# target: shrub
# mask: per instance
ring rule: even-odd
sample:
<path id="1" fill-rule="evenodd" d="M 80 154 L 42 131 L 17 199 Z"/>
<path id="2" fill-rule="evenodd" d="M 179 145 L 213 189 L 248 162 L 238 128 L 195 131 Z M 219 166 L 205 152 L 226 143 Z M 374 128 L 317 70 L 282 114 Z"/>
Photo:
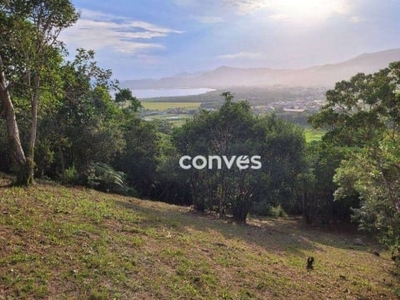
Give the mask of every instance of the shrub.
<path id="1" fill-rule="evenodd" d="M 100 162 L 92 163 L 89 169 L 87 179 L 87 184 L 92 188 L 107 192 L 111 192 L 121 194 L 127 194 L 134 195 L 133 190 L 126 185 L 125 181 L 126 177 L 125 173 L 114 170 L 110 165 Z"/>
<path id="2" fill-rule="evenodd" d="M 278 206 L 274 207 L 270 207 L 270 215 L 276 217 L 287 217 L 287 214 L 286 213 L 280 204 Z"/>
<path id="3" fill-rule="evenodd" d="M 73 184 L 77 183 L 79 179 L 79 174 L 74 165 L 65 170 L 62 178 L 63 182 Z"/>

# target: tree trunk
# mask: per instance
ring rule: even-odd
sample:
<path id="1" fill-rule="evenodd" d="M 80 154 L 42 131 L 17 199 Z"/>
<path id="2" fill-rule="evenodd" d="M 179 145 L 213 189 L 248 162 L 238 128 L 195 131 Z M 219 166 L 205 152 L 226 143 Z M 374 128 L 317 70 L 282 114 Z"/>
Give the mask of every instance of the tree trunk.
<path id="1" fill-rule="evenodd" d="M 16 174 L 17 177 L 16 182 L 17 185 L 25 185 L 29 184 L 28 168 L 28 161 L 25 156 L 25 154 L 21 144 L 19 131 L 17 122 L 16 120 L 15 111 L 8 88 L 7 82 L 4 71 L 3 72 L 4 66 L 0 55 L 0 100 L 2 107 L 2 115 L 6 122 L 8 138 L 10 144 L 11 150 L 11 162 L 12 168 Z"/>
<path id="2" fill-rule="evenodd" d="M 38 114 L 39 96 L 40 78 L 37 74 L 34 76 L 33 89 L 33 94 L 31 100 L 31 121 L 30 138 L 27 158 L 28 164 L 27 163 L 28 173 L 28 184 L 34 183 L 34 158 L 36 141 L 37 133 L 37 124 Z"/>
<path id="3" fill-rule="evenodd" d="M 65 182 L 65 166 L 64 153 L 62 148 L 61 139 L 62 138 L 59 138 L 58 147 L 59 154 L 60 158 L 60 166 L 61 170 L 59 172 L 60 176 L 63 182 L 64 180 Z"/>

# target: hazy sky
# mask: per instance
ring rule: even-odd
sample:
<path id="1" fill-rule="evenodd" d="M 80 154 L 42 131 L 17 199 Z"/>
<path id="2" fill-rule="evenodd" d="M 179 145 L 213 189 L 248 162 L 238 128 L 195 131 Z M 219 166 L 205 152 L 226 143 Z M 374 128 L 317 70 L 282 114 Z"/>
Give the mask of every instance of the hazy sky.
<path id="1" fill-rule="evenodd" d="M 97 60 L 101 67 L 112 69 L 115 77 L 120 80 L 164 77 L 184 72 L 194 72 L 214 69 L 219 66 L 248 67 L 297 68 L 342 61 L 366 52 L 373 52 L 400 47 L 400 0 L 115 0 L 111 1 L 85 0 L 73 0 L 74 5 L 81 13 L 81 18 L 74 26 L 63 32 L 61 37 L 72 54 L 77 47 L 95 50 Z"/>

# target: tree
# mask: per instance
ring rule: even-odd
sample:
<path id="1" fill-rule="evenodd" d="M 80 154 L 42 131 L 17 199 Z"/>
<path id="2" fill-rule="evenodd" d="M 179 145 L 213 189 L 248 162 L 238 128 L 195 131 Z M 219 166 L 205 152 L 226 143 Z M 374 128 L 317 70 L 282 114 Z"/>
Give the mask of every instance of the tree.
<path id="1" fill-rule="evenodd" d="M 319 127 L 324 126 L 329 130 L 325 139 L 335 144 L 350 147 L 346 159 L 341 165 L 335 177 L 336 183 L 340 186 L 335 195 L 337 199 L 342 199 L 354 194 L 358 194 L 361 201 L 361 207 L 355 210 L 355 215 L 363 228 L 374 228 L 390 242 L 400 243 L 395 240 L 399 231 L 400 191 L 399 187 L 400 179 L 400 142 L 399 134 L 400 126 L 400 62 L 393 62 L 389 67 L 371 75 L 358 74 L 349 80 L 337 83 L 334 89 L 327 92 L 327 103 L 318 114 L 311 119 L 314 126 Z M 380 222 L 385 219 L 384 223 Z"/>
<path id="2" fill-rule="evenodd" d="M 360 229 L 375 233 L 381 240 L 385 244 L 396 247 L 400 245 L 400 211 L 398 206 L 400 195 L 400 153 L 399 148 L 400 138 L 396 137 L 396 142 L 384 139 L 379 144 L 379 149 L 375 151 L 367 148 L 364 148 L 354 153 L 346 160 L 342 161 L 340 167 L 335 175 L 334 180 L 339 186 L 335 193 L 335 198 L 342 201 L 348 199 L 352 196 L 357 195 L 360 200 L 360 207 L 353 209 L 353 218 L 359 225 Z"/>
<path id="3" fill-rule="evenodd" d="M 115 82 L 111 80 L 111 71 L 100 68 L 94 59 L 95 52 L 78 49 L 75 59 L 71 62 L 67 62 L 58 70 L 61 78 L 60 92 L 50 112 L 39 122 L 39 130 L 42 136 L 40 151 L 46 142 L 50 144 L 49 149 L 53 151 L 55 156 L 52 173 L 58 175 L 65 181 L 66 170 L 75 169 L 81 185 L 87 183 L 88 174 L 95 163 L 109 164 L 114 162 L 116 155 L 124 150 L 125 142 L 121 125 L 124 115 L 122 111 L 118 109 L 110 95 L 109 90 L 115 87 Z"/>
<path id="4" fill-rule="evenodd" d="M 229 93 L 224 93 L 225 103 L 218 112 L 203 111 L 183 126 L 175 131 L 173 140 L 180 154 L 195 157 L 199 155 L 204 157 L 217 156 L 232 160 L 241 155 L 254 156 L 259 148 L 255 146 L 252 137 L 252 128 L 256 120 L 251 114 L 249 102 L 243 100 L 235 104 L 232 100 L 233 96 Z M 195 209 L 202 211 L 207 209 L 216 211 L 223 215 L 230 211 L 237 221 L 244 222 L 252 205 L 252 197 L 256 194 L 254 189 L 257 185 L 251 184 L 256 174 L 255 170 L 240 170 L 234 166 L 230 168 L 215 165 L 211 170 L 210 165 L 202 170 L 192 169 L 183 171 L 187 176 Z M 262 187 L 262 179 L 258 182 Z"/>
<path id="5" fill-rule="evenodd" d="M 159 152 L 156 159 L 157 165 L 156 172 L 156 176 L 154 184 L 154 188 L 152 197 L 160 201 L 180 205 L 192 205 L 192 198 L 190 189 L 186 183 L 187 179 L 187 173 L 183 173 L 179 166 L 176 162 L 180 160 L 180 156 L 172 141 L 172 135 L 162 132 L 165 127 L 161 124 L 162 127 L 160 131 L 160 123 L 158 122 L 154 123 L 154 125 L 158 125 L 159 141 Z"/>
<path id="6" fill-rule="evenodd" d="M 296 187 L 297 201 L 297 205 L 305 220 L 309 224 L 317 222 L 328 224 L 327 223 L 339 221 L 350 222 L 351 208 L 357 208 L 359 204 L 358 198 L 353 195 L 349 195 L 341 201 L 335 201 L 334 196 L 334 191 L 338 188 L 337 184 L 333 182 L 333 178 L 337 169 L 345 156 L 345 148 L 337 146 L 321 141 L 317 142 L 313 142 L 306 147 L 306 154 L 307 168 L 297 176 L 295 183 Z"/>
<path id="7" fill-rule="evenodd" d="M 124 149 L 118 152 L 114 161 L 117 169 L 122 171 L 127 174 L 127 182 L 138 192 L 141 197 L 149 197 L 153 196 L 154 185 L 156 180 L 157 158 L 159 155 L 159 140 L 160 138 L 156 127 L 152 124 L 142 120 L 134 115 L 125 115 L 125 118 L 121 121 L 120 126 L 125 143 Z"/>
<path id="8" fill-rule="evenodd" d="M 302 173 L 306 167 L 305 154 L 306 143 L 302 129 L 294 125 L 279 118 L 275 114 L 261 119 L 258 126 L 260 138 L 264 140 L 261 154 L 263 157 L 263 170 L 269 178 L 268 191 L 268 198 L 266 202 L 270 206 L 277 206 L 281 205 L 287 212 L 296 213 L 295 206 L 295 202 L 296 192 L 294 184 L 297 174 Z"/>
<path id="9" fill-rule="evenodd" d="M 17 177 L 16 184 L 32 184 L 34 177 L 34 153 L 36 142 L 39 105 L 45 78 L 51 74 L 51 70 L 60 63 L 59 57 L 62 50 L 62 44 L 57 40 L 61 31 L 76 22 L 78 15 L 69 0 L 36 0 L 32 1 L 16 0 L 0 2 L 0 30 L 3 34 L 0 38 L 0 99 L 2 115 L 6 122 L 12 161 Z M 22 89 L 24 93 L 24 100 L 29 103 L 28 108 L 30 112 L 30 130 L 27 151 L 24 151 L 20 135 L 20 131 L 16 116 L 14 95 Z"/>
<path id="10" fill-rule="evenodd" d="M 120 89 L 120 87 L 117 94 L 116 92 L 115 98 L 115 102 L 122 106 L 123 110 L 127 112 L 128 113 L 133 113 L 138 111 L 138 109 L 142 107 L 141 103 L 137 98 L 132 95 L 132 91 L 129 89 Z"/>
<path id="11" fill-rule="evenodd" d="M 246 101 L 232 102 L 233 96 L 229 93 L 224 93 L 225 102 L 221 108 L 215 112 L 202 111 L 183 126 L 175 130 L 173 137 L 173 142 L 181 156 L 186 155 L 192 158 L 200 156 L 200 161 L 206 159 L 207 167 L 200 169 L 192 168 L 182 171 L 186 176 L 195 209 L 200 211 L 209 210 L 216 211 L 223 216 L 230 213 L 237 222 L 245 222 L 248 214 L 255 203 L 266 200 L 270 203 L 275 200 L 284 198 L 282 194 L 287 193 L 288 187 L 302 165 L 297 158 L 301 158 L 304 145 L 304 138 L 300 130 L 296 130 L 293 126 L 274 117 L 257 118 L 252 114 L 250 104 Z M 259 165 L 246 165 L 249 161 L 253 163 L 254 158 L 259 161 Z M 218 157 L 225 158 L 218 169 Z M 287 173 L 277 171 L 287 168 Z M 210 161 L 210 157 L 214 157 L 214 162 Z M 227 167 L 230 161 L 232 167 Z"/>

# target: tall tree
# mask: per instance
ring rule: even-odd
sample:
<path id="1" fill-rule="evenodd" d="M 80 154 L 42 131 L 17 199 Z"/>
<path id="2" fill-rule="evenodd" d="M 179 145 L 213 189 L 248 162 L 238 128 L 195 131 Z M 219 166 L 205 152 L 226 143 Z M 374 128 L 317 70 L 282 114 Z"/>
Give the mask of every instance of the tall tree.
<path id="1" fill-rule="evenodd" d="M 337 83 L 334 89 L 327 92 L 327 103 L 318 114 L 311 119 L 315 127 L 325 126 L 329 131 L 324 139 L 337 145 L 350 146 L 346 159 L 338 170 L 335 179 L 339 186 L 335 196 L 342 199 L 358 193 L 361 201 L 361 207 L 354 212 L 358 220 L 364 228 L 374 228 L 387 238 L 400 244 L 398 237 L 400 230 L 400 166 L 399 162 L 400 148 L 400 62 L 393 62 L 388 67 L 370 75 L 358 74 L 349 80 Z"/>
<path id="2" fill-rule="evenodd" d="M 99 162 L 107 164 L 112 162 L 117 152 L 122 151 L 125 145 L 120 127 L 120 123 L 124 115 L 122 111 L 118 109 L 111 97 L 109 90 L 115 87 L 115 83 L 111 78 L 111 71 L 100 68 L 94 59 L 94 52 L 78 49 L 75 59 L 59 68 L 59 74 L 61 78 L 61 92 L 58 96 L 56 102 L 52 107 L 50 112 L 44 116 L 39 124 L 39 131 L 44 139 L 40 143 L 40 151 L 46 150 L 46 141 L 50 146 L 50 151 L 55 152 L 56 161 L 52 166 L 56 168 L 51 172 L 64 179 L 68 168 L 76 168 L 78 178 L 85 182 L 90 165 Z"/>
<path id="3" fill-rule="evenodd" d="M 344 149 L 322 141 L 315 141 L 307 145 L 306 154 L 307 167 L 305 171 L 297 176 L 295 183 L 297 196 L 296 203 L 299 210 L 308 224 L 318 222 L 323 223 L 327 223 L 339 221 L 350 221 L 351 208 L 359 207 L 357 197 L 353 197 L 353 195 L 349 195 L 345 201 L 334 201 L 334 193 L 338 186 L 332 181 L 336 171 L 344 157 Z"/>
<path id="4" fill-rule="evenodd" d="M 140 197 L 151 197 L 156 179 L 157 157 L 160 155 L 159 150 L 159 134 L 154 124 L 144 121 L 134 115 L 125 115 L 125 119 L 121 123 L 121 128 L 126 145 L 124 149 L 116 156 L 115 163 L 116 168 L 126 173 L 128 183 L 138 192 Z"/>
<path id="5" fill-rule="evenodd" d="M 34 152 L 36 143 L 38 115 L 40 100 L 44 79 L 59 62 L 59 58 L 63 48 L 58 38 L 61 31 L 76 22 L 78 14 L 69 0 L 35 0 L 31 1 L 19 0 L 0 1 L 0 30 L 2 34 L 0 38 L 0 100 L 3 117 L 6 121 L 12 161 L 17 177 L 17 184 L 32 184 L 34 179 Z M 24 151 L 21 141 L 20 133 L 15 110 L 15 101 L 13 97 L 17 89 L 23 89 L 25 92 L 24 96 L 30 112 L 30 127 L 27 151 Z"/>
<path id="6" fill-rule="evenodd" d="M 200 156 L 205 158 L 198 159 L 202 165 L 206 158 L 206 167 L 200 170 L 193 167 L 187 170 L 183 170 L 190 188 L 195 209 L 202 211 L 207 209 L 218 211 L 222 216 L 230 212 L 236 221 L 245 222 L 248 214 L 254 203 L 265 200 L 272 201 L 283 198 L 280 194 L 287 193 L 287 187 L 301 169 L 301 159 L 304 146 L 304 138 L 301 131 L 274 117 L 258 118 L 252 114 L 250 104 L 246 101 L 233 102 L 231 93 L 224 93 L 225 102 L 219 111 L 213 112 L 203 111 L 194 117 L 194 119 L 175 131 L 173 141 L 181 155 L 186 155 L 194 158 Z M 220 168 L 217 168 L 219 159 L 213 160 L 209 158 L 214 156 L 224 157 Z M 277 173 L 278 169 L 285 169 L 286 171 Z"/>

